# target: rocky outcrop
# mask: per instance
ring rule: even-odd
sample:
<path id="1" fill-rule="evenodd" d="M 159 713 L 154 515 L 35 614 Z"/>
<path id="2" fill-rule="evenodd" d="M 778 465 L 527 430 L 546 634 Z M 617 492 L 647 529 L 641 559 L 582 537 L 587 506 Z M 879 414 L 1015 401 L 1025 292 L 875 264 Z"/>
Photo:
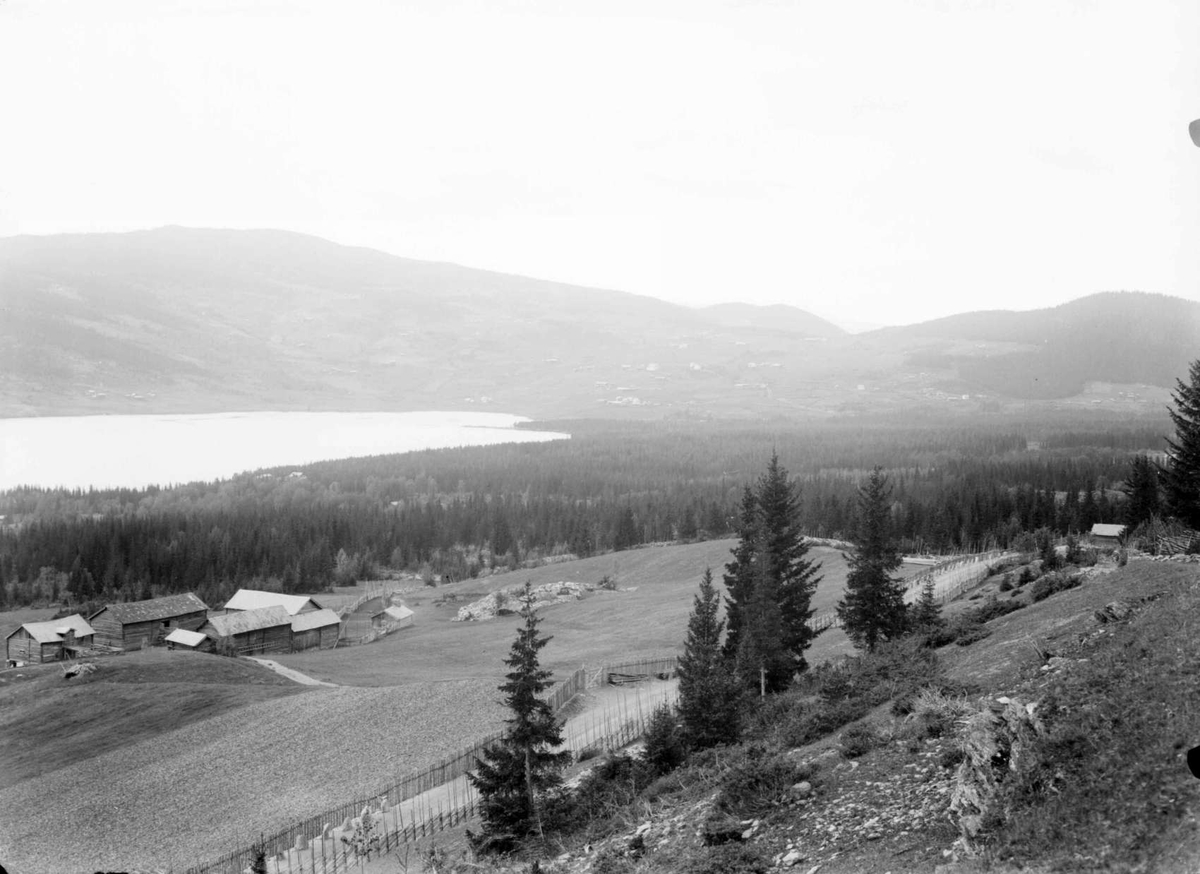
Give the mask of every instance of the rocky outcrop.
<path id="1" fill-rule="evenodd" d="M 493 592 L 478 600 L 461 608 L 453 621 L 483 621 L 518 611 L 521 607 L 520 599 L 523 593 L 523 587 L 512 587 Z M 535 586 L 531 591 L 533 598 L 533 608 L 537 609 L 554 604 L 580 600 L 595 590 L 594 585 L 565 581 Z"/>

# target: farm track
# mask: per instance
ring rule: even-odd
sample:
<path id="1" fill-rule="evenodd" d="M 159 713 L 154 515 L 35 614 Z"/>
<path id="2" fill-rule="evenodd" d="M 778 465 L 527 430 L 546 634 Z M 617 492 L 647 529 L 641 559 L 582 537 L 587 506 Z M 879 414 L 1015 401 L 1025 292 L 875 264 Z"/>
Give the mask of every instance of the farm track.
<path id="1" fill-rule="evenodd" d="M 362 797 L 398 775 L 419 769 L 497 728 L 503 716 L 492 681 L 461 681 L 387 688 L 318 688 L 306 694 L 253 704 L 0 790 L 0 857 L 11 874 L 52 874 L 145 868 L 178 869 L 287 826 L 343 800 Z"/>

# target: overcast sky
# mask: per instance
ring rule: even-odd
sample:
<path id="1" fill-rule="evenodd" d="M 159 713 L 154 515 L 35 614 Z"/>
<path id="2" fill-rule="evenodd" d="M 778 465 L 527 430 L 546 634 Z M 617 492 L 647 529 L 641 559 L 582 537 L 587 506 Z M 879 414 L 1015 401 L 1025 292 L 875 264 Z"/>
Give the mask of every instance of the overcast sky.
<path id="1" fill-rule="evenodd" d="M 183 225 L 288 228 L 403 255 L 641 293 L 697 305 L 733 300 L 788 303 L 845 321 L 902 324 L 971 309 L 1045 307 L 1100 290 L 1146 290 L 1200 299 L 1200 153 L 1187 138 L 1187 122 L 1200 115 L 1200 4 L 1193 0 L 1013 0 L 723 2 L 643 0 L 501 2 L 321 0 L 0 0 L 0 235 Z"/>

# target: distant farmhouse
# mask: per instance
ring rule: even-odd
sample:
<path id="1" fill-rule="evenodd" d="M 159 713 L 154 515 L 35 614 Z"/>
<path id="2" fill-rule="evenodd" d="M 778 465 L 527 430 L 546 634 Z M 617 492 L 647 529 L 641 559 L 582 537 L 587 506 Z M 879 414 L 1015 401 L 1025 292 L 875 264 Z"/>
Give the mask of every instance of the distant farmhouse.
<path id="1" fill-rule="evenodd" d="M 201 632 L 188 630 L 181 628 L 177 628 L 165 637 L 165 643 L 169 649 L 211 653 L 214 649 L 213 640 Z"/>
<path id="2" fill-rule="evenodd" d="M 91 647 L 95 631 L 80 615 L 75 614 L 61 619 L 23 624 L 6 638 L 6 656 L 9 662 L 20 662 L 36 664 L 60 660 L 76 654 L 81 650 Z"/>
<path id="3" fill-rule="evenodd" d="M 322 609 L 315 611 L 303 613 L 291 617 L 291 647 L 293 652 L 316 648 L 323 649 L 331 649 L 337 646 L 341 630 L 341 620 L 337 613 L 330 609 Z"/>
<path id="4" fill-rule="evenodd" d="M 209 617 L 199 630 L 216 642 L 230 646 L 240 655 L 263 653 L 286 653 L 292 650 L 292 619 L 285 608 L 278 604 L 254 609 L 247 609 Z"/>
<path id="5" fill-rule="evenodd" d="M 324 608 L 312 598 L 305 595 L 295 595 L 240 588 L 224 606 L 225 611 L 250 611 L 272 606 L 282 606 L 289 616 L 320 610 Z"/>
<path id="6" fill-rule="evenodd" d="M 1097 523 L 1093 525 L 1090 533 L 1092 542 L 1101 545 L 1118 545 L 1126 530 L 1126 525 L 1114 524 Z"/>
<path id="7" fill-rule="evenodd" d="M 208 608 L 195 594 L 187 593 L 142 601 L 110 604 L 91 616 L 87 621 L 95 630 L 95 644 L 128 651 L 146 645 L 159 645 L 175 627 L 195 631 L 206 621 Z"/>
<path id="8" fill-rule="evenodd" d="M 410 627 L 413 623 L 414 611 L 404 605 L 386 606 L 372 616 L 372 625 L 376 628 L 389 628 L 395 630 Z"/>

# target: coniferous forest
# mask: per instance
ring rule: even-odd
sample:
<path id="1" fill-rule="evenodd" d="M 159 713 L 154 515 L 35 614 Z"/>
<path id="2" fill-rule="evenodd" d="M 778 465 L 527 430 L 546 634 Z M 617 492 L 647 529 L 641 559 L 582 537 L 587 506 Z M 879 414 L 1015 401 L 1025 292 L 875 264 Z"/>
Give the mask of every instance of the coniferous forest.
<path id="1" fill-rule="evenodd" d="M 55 600 L 130 600 L 190 590 L 216 605 L 242 586 L 310 592 L 392 569 L 461 580 L 491 566 L 513 567 L 559 554 L 590 555 L 656 542 L 733 536 L 743 492 L 774 451 L 799 486 L 802 528 L 807 536 L 851 540 L 857 488 L 874 467 L 880 467 L 892 486 L 890 511 L 895 535 L 906 552 L 950 552 L 1008 545 L 1020 532 L 1047 527 L 1062 534 L 1087 530 L 1095 521 L 1123 522 L 1127 507 L 1121 489 L 1139 453 L 1161 451 L 1172 426 L 1164 411 L 1162 422 L 1060 414 L 1055 422 L 1011 418 L 898 422 L 864 417 L 810 423 L 711 421 L 630 422 L 596 421 L 538 422 L 530 427 L 569 431 L 572 440 L 444 450 L 343 460 L 243 474 L 225 481 L 140 490 L 78 491 L 19 489 L 0 494 L 0 597 L 8 607 Z"/>

